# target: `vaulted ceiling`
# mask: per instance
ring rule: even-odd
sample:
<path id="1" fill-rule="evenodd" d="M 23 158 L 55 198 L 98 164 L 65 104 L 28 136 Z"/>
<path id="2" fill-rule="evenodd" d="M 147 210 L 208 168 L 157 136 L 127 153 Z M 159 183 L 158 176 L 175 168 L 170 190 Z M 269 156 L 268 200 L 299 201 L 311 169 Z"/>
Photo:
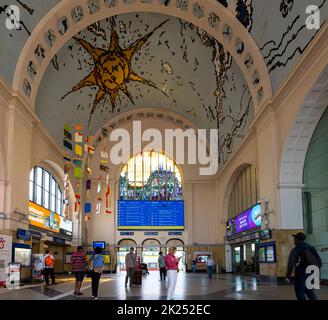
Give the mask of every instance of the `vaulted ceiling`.
<path id="1" fill-rule="evenodd" d="M 38 116 L 57 142 L 61 144 L 63 123 L 82 123 L 85 129 L 94 133 L 117 114 L 137 108 L 163 108 L 179 113 L 201 128 L 219 128 L 220 163 L 223 164 L 244 136 L 254 116 L 255 101 L 241 65 L 224 45 L 197 26 L 180 18 L 151 12 L 132 12 L 112 16 L 87 26 L 62 46 L 47 66 L 36 93 L 35 109 Z M 201 20 L 204 14 L 204 3 L 222 6 L 231 11 L 231 16 L 254 40 L 264 64 L 273 93 L 277 91 L 315 35 L 318 30 L 308 30 L 305 25 L 307 0 L 217 0 L 193 2 L 192 14 Z M 7 30 L 0 33 L 0 42 L 5 45 L 0 49 L 0 74 L 10 86 L 13 82 L 16 66 L 22 51 L 44 17 L 60 5 L 70 1 L 48 0 L 21 0 L 12 1 L 2 0 L 0 7 L 0 23 L 4 26 L 8 17 L 6 11 L 7 5 L 14 4 L 20 9 L 20 30 Z M 56 17 L 57 37 L 64 34 L 70 26 L 68 20 L 78 24 L 83 17 L 83 11 L 76 10 L 67 13 L 68 19 L 64 16 Z M 98 8 L 100 1 L 108 7 L 116 7 L 116 0 L 84 0 L 90 13 Z M 319 6 L 322 25 L 328 15 L 328 0 L 313 0 L 310 4 Z M 246 56 L 242 64 L 252 63 L 242 40 L 238 39 L 233 45 L 235 51 Z M 52 36 L 51 32 L 44 30 L 45 36 L 44 40 L 50 49 L 57 38 Z M 41 60 L 27 64 L 32 81 Z M 156 0 L 123 0 L 127 6 L 140 1 L 146 5 Z M 177 0 L 173 6 L 182 9 L 189 4 L 184 0 Z M 223 36 L 228 39 L 234 31 L 223 25 Z M 256 69 L 251 81 L 255 87 L 260 80 Z M 172 0 L 158 0 L 162 6 L 169 6 Z M 209 25 L 219 22 L 219 16 L 216 21 L 208 21 Z"/>

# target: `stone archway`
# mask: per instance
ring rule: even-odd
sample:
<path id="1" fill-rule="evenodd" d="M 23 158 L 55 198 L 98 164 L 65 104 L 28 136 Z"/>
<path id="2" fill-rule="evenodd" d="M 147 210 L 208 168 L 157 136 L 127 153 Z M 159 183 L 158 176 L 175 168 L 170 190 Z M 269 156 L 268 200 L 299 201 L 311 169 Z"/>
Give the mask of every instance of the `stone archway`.
<path id="1" fill-rule="evenodd" d="M 303 229 L 303 216 L 302 199 L 303 177 L 303 171 L 306 154 L 311 138 L 320 119 L 327 106 L 328 96 L 328 64 L 321 73 L 313 85 L 312 88 L 305 98 L 303 103 L 300 107 L 286 141 L 281 158 L 279 193 L 280 199 L 281 225 L 281 229 Z"/>
<path id="2" fill-rule="evenodd" d="M 22 51 L 16 67 L 13 84 L 13 89 L 22 93 L 30 105 L 34 107 L 38 89 L 43 75 L 52 59 L 62 46 L 78 32 L 90 25 L 111 16 L 134 12 L 160 13 L 165 15 L 177 17 L 194 24 L 211 35 L 222 44 L 227 51 L 232 55 L 244 76 L 252 96 L 256 112 L 272 95 L 271 83 L 264 60 L 259 49 L 254 40 L 230 10 L 213 0 L 170 1 L 166 3 L 158 1 L 141 0 L 128 2 L 124 1 L 99 1 L 99 11 L 93 12 L 89 7 L 87 1 L 71 0 L 73 1 L 62 1 L 50 11 L 35 28 L 31 36 L 26 43 Z M 58 31 L 58 20 L 61 16 L 67 19 L 67 29 L 64 33 Z M 36 48 L 42 48 L 45 56 L 40 63 L 36 63 Z M 49 47 L 45 42 L 45 36 L 47 32 L 53 35 L 54 42 Z M 34 65 L 33 80 L 28 73 L 29 65 Z M 72 17 L 76 11 L 81 13 L 80 17 L 76 22 Z M 256 73 L 260 81 L 255 85 L 252 79 Z M 237 47 L 242 42 L 244 50 L 240 52 Z M 252 60 L 252 64 L 245 63 Z"/>

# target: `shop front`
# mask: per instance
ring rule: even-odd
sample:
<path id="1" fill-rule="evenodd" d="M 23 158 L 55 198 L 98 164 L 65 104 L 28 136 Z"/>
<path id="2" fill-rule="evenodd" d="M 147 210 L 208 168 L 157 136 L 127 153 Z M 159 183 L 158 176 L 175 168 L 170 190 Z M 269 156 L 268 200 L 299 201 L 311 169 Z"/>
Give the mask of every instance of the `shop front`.
<path id="1" fill-rule="evenodd" d="M 259 252 L 260 234 L 262 222 L 261 205 L 257 204 L 253 206 L 227 221 L 227 229 L 226 240 L 231 249 L 231 266 L 228 267 L 232 272 L 245 274 L 246 273 L 259 274 Z"/>
<path id="2" fill-rule="evenodd" d="M 29 231 L 32 237 L 31 244 L 32 261 L 36 262 L 31 266 L 34 268 L 34 264 L 38 265 L 38 269 L 35 273 L 35 278 L 40 278 L 40 261 L 46 250 L 48 249 L 55 259 L 55 263 L 54 267 L 55 273 L 63 273 L 65 270 L 65 256 L 72 239 L 72 221 L 38 205 L 30 201 L 29 204 Z"/>

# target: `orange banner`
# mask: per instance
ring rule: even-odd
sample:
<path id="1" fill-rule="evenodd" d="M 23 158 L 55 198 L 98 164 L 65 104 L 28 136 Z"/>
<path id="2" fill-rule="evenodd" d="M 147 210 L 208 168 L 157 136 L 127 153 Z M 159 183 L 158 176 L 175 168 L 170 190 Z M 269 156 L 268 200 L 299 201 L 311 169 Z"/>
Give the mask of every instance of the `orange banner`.
<path id="1" fill-rule="evenodd" d="M 30 201 L 29 202 L 29 223 L 34 226 L 54 232 L 59 233 L 60 231 L 60 217 L 59 215 L 48 210 Z"/>

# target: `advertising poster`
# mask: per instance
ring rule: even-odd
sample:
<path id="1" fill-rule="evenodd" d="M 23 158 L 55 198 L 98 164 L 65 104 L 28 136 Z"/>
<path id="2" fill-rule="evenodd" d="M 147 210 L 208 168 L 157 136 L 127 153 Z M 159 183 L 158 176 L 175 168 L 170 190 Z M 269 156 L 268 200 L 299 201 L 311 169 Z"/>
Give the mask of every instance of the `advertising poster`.
<path id="1" fill-rule="evenodd" d="M 42 271 L 43 267 L 43 254 L 33 254 L 32 257 L 33 268 L 32 273 L 32 279 L 42 281 L 43 279 Z"/>
<path id="2" fill-rule="evenodd" d="M 21 267 L 19 263 L 10 263 L 9 265 L 8 272 L 9 270 L 8 275 L 9 275 L 6 279 L 6 288 L 9 289 L 14 289 L 19 287 L 20 285 L 20 267 Z"/>
<path id="3" fill-rule="evenodd" d="M 60 216 L 32 202 L 29 202 L 29 221 L 30 225 L 34 226 L 54 232 L 59 233 L 60 229 Z"/>
<path id="4" fill-rule="evenodd" d="M 57 214 L 38 205 L 30 201 L 29 202 L 29 222 L 31 226 L 34 226 L 44 230 L 47 230 L 55 233 L 60 234 L 71 237 L 73 229 L 73 224 L 71 220 L 61 217 Z"/>
<path id="5" fill-rule="evenodd" d="M 261 218 L 262 220 L 261 211 L 261 206 L 262 205 L 258 204 L 241 213 L 234 218 L 228 220 L 226 227 L 227 236 L 228 238 L 237 234 L 260 227 L 261 227 Z"/>
<path id="6" fill-rule="evenodd" d="M 9 264 L 11 262 L 12 254 L 12 238 L 11 236 L 3 235 L 0 234 L 0 287 L 5 285 L 7 277 L 7 273 Z"/>

